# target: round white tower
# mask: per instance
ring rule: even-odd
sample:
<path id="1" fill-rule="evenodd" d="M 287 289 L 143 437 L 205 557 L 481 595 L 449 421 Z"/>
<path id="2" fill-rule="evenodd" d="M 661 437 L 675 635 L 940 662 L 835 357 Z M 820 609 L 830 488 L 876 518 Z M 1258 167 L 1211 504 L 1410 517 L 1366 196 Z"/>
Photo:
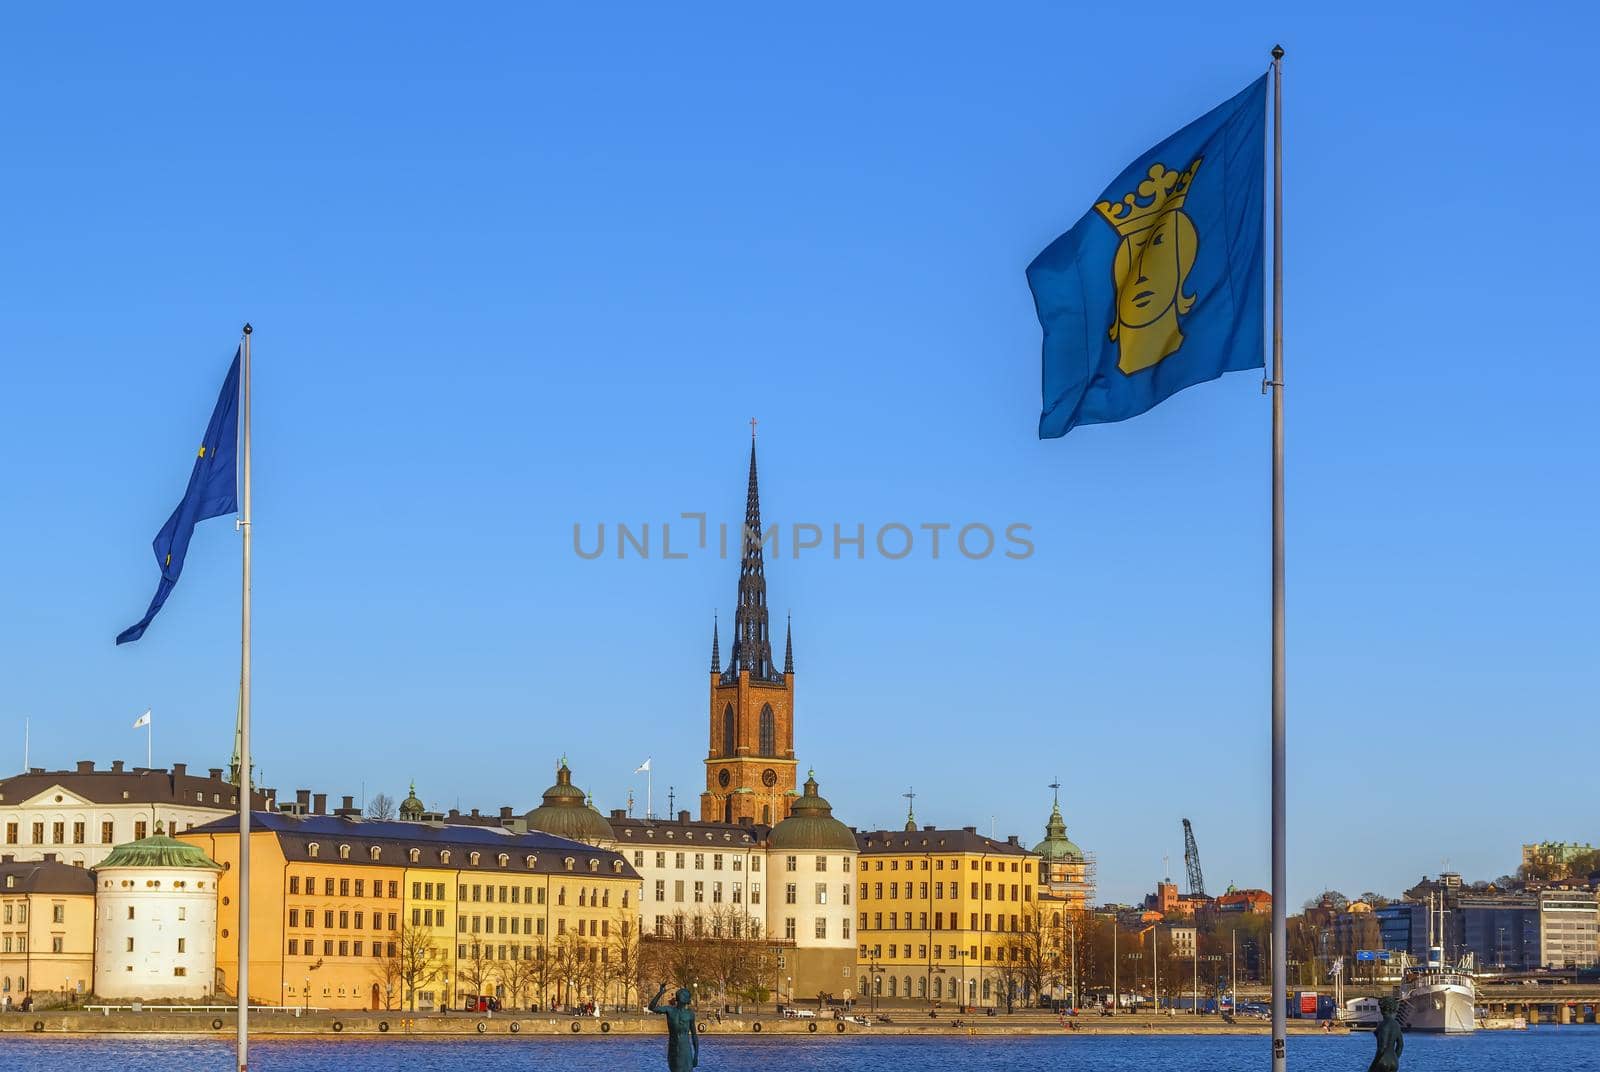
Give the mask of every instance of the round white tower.
<path id="1" fill-rule="evenodd" d="M 223 869 L 198 847 L 159 835 L 117 846 L 96 869 L 95 994 L 102 999 L 199 1000 L 211 996 L 215 972 L 218 893 L 218 876 Z"/>
<path id="2" fill-rule="evenodd" d="M 828 801 L 820 796 L 813 772 L 792 804 L 789 816 L 771 830 L 768 846 L 767 936 L 793 946 L 784 949 L 784 964 L 777 973 L 780 999 L 787 1001 L 815 1001 L 821 994 L 836 999 L 855 997 L 856 942 L 851 927 L 854 917 L 853 896 L 858 848 L 854 833 L 834 816 Z"/>

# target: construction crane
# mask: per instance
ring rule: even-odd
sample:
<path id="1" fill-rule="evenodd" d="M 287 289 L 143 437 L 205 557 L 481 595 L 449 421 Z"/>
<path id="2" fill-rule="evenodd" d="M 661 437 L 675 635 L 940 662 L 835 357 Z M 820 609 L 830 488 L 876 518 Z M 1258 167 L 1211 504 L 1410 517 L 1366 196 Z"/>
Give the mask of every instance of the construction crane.
<path id="1" fill-rule="evenodd" d="M 1205 897 L 1206 893 L 1197 845 L 1190 820 L 1185 817 L 1182 822 L 1184 832 L 1185 850 L 1185 859 L 1189 892 L 1190 896 Z"/>

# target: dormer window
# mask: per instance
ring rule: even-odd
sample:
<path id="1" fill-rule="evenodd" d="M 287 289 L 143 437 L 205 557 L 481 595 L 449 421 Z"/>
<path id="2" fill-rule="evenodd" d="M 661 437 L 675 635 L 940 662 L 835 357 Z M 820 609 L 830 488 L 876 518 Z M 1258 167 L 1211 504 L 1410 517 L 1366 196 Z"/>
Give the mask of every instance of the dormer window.
<path id="1" fill-rule="evenodd" d="M 440 850 L 440 859 L 442 863 L 447 864 L 450 862 L 452 853 L 449 849 Z"/>
<path id="2" fill-rule="evenodd" d="M 498 863 L 500 867 L 504 868 L 509 865 L 509 855 L 505 853 L 499 853 L 497 859 Z"/>
<path id="3" fill-rule="evenodd" d="M 620 873 L 622 868 L 622 860 L 615 860 L 612 865 L 614 873 Z"/>
<path id="4" fill-rule="evenodd" d="M 535 869 L 537 865 L 537 855 L 530 854 L 525 857 L 525 864 L 528 869 L 531 870 Z"/>
<path id="5" fill-rule="evenodd" d="M 340 860 L 348 860 L 350 857 L 351 847 L 347 844 L 341 844 L 338 849 Z"/>
<path id="6" fill-rule="evenodd" d="M 573 857 L 567 857 L 564 861 L 565 867 L 568 872 L 572 871 L 574 867 L 575 861 Z"/>
<path id="7" fill-rule="evenodd" d="M 599 861 L 592 857 L 589 862 L 591 872 L 597 872 L 599 867 Z"/>
<path id="8" fill-rule="evenodd" d="M 375 862 L 379 860 L 381 855 L 381 848 L 375 845 L 369 847 L 369 856 L 370 860 Z"/>
<path id="9" fill-rule="evenodd" d="M 413 847 L 408 850 L 408 861 L 414 864 L 420 862 L 420 849 Z"/>
<path id="10" fill-rule="evenodd" d="M 477 851 L 473 851 L 468 854 L 470 862 L 474 867 L 480 864 L 480 853 Z"/>
<path id="11" fill-rule="evenodd" d="M 317 842 L 308 843 L 307 849 L 308 855 L 312 858 L 316 858 L 319 856 L 320 846 Z"/>

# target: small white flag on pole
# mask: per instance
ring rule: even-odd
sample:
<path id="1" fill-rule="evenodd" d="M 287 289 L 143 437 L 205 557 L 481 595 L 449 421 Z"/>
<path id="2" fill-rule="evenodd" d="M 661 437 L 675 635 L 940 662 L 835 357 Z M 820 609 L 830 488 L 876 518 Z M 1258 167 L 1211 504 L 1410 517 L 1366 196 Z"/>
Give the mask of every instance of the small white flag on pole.
<path id="1" fill-rule="evenodd" d="M 139 716 L 133 724 L 132 728 L 136 729 L 150 725 L 151 721 L 152 709 L 147 709 L 144 713 Z"/>
<path id="2" fill-rule="evenodd" d="M 651 771 L 651 759 L 647 758 L 645 762 L 635 769 L 633 773 L 647 773 Z"/>

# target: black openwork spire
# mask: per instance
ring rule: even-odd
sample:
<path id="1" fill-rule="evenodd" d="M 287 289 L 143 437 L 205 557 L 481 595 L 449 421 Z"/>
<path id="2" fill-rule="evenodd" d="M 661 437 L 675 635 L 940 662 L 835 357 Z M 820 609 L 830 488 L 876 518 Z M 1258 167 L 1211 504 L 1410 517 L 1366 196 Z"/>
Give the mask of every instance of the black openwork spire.
<path id="1" fill-rule="evenodd" d="M 720 673 L 721 669 L 717 620 L 714 614 L 713 643 L 711 653 L 711 673 Z"/>
<path id="2" fill-rule="evenodd" d="M 785 661 L 784 670 L 785 674 L 794 674 L 794 669 L 792 647 L 792 616 L 786 617 L 786 630 Z"/>
<path id="3" fill-rule="evenodd" d="M 730 662 L 723 676 L 726 681 L 736 680 L 741 669 L 749 671 L 753 679 L 777 682 L 783 681 L 773 660 L 769 633 L 754 433 L 752 432 L 745 521 L 741 539 L 741 562 L 734 629 L 735 633 Z"/>

